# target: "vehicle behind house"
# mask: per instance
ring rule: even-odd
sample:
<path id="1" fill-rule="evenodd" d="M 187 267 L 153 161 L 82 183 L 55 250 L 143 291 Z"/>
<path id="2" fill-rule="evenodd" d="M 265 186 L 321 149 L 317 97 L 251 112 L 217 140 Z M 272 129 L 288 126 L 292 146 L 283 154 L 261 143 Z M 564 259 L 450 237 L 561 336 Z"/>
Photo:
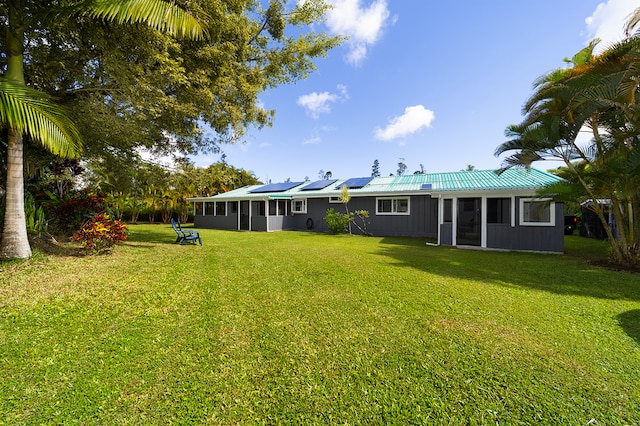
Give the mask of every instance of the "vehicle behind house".
<path id="1" fill-rule="evenodd" d="M 577 222 L 578 220 L 576 216 L 569 215 L 565 215 L 564 218 L 564 234 L 567 235 L 572 235 L 574 231 L 577 227 Z"/>

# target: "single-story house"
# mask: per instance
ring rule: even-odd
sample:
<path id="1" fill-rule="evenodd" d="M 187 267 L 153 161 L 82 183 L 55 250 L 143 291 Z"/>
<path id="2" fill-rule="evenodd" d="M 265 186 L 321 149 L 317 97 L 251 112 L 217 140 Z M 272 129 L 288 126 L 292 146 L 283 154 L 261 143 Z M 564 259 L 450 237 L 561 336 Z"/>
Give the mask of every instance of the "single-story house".
<path id="1" fill-rule="evenodd" d="M 345 207 L 340 201 L 341 188 L 346 185 L 352 198 L 348 205 L 349 211 L 367 210 L 370 215 L 366 222 L 366 231 L 372 235 L 419 237 L 440 245 L 477 247 L 493 249 L 551 252 L 564 252 L 564 219 L 563 204 L 536 197 L 536 190 L 561 180 L 557 176 L 535 169 L 511 168 L 499 174 L 492 170 L 481 170 L 366 178 L 320 180 L 313 182 L 290 182 L 247 186 L 214 196 L 188 198 L 194 205 L 194 226 L 205 228 L 260 231 L 303 230 L 326 232 L 330 230 L 323 219 L 328 209 L 345 212 Z"/>

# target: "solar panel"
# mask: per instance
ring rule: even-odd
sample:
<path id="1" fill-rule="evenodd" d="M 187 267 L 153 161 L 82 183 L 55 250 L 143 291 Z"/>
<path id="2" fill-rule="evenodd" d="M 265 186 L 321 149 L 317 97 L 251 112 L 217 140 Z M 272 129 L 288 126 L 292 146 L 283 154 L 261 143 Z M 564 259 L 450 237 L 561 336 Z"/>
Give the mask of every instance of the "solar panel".
<path id="1" fill-rule="evenodd" d="M 283 183 L 274 183 L 265 185 L 249 191 L 251 193 L 258 193 L 277 192 L 281 192 L 286 191 L 299 185 L 305 182 L 285 182 Z"/>
<path id="2" fill-rule="evenodd" d="M 333 179 L 331 180 L 322 180 L 316 181 L 307 185 L 302 188 L 301 187 L 301 191 L 313 190 L 317 190 L 322 189 L 332 184 L 337 181 L 337 179 Z"/>
<path id="3" fill-rule="evenodd" d="M 350 189 L 356 189 L 361 188 L 367 185 L 373 178 L 374 177 L 363 177 L 361 178 L 353 178 L 349 179 L 336 187 L 336 189 L 339 189 L 345 186 Z"/>
<path id="4" fill-rule="evenodd" d="M 421 185 L 421 190 L 431 190 L 433 189 L 433 185 L 430 183 L 425 183 Z"/>

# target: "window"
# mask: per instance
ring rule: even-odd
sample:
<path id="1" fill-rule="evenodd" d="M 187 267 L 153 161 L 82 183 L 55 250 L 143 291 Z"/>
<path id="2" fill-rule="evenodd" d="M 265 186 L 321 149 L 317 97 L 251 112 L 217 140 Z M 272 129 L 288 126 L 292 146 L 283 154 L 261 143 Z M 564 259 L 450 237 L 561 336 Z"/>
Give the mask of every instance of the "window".
<path id="1" fill-rule="evenodd" d="M 290 211 L 289 202 L 286 200 L 278 200 L 278 214 L 281 216 L 285 216 L 289 215 L 289 209 Z"/>
<path id="2" fill-rule="evenodd" d="M 265 202 L 263 201 L 255 201 L 253 202 L 252 211 L 252 215 L 255 216 L 266 216 Z"/>
<path id="3" fill-rule="evenodd" d="M 226 216 L 226 202 L 216 202 L 216 216 Z"/>
<path id="4" fill-rule="evenodd" d="M 453 218 L 452 210 L 453 200 L 451 199 L 444 199 L 443 208 L 444 209 L 443 214 L 443 222 L 446 223 L 452 223 L 452 216 Z"/>
<path id="5" fill-rule="evenodd" d="M 409 204 L 409 197 L 405 198 L 377 198 L 377 206 L 376 215 L 410 215 Z"/>
<path id="6" fill-rule="evenodd" d="M 341 199 L 340 201 L 340 196 L 331 196 L 333 197 L 329 197 L 329 203 L 342 203 Z"/>
<path id="7" fill-rule="evenodd" d="M 520 199 L 520 225 L 539 226 L 555 226 L 555 203 L 547 199 L 524 199 Z"/>
<path id="8" fill-rule="evenodd" d="M 487 198 L 487 223 L 492 224 L 511 224 L 510 216 L 511 198 Z"/>
<path id="9" fill-rule="evenodd" d="M 231 213 L 232 213 L 236 214 L 238 210 L 238 202 L 233 201 L 235 202 L 230 202 L 230 207 Z"/>
<path id="10" fill-rule="evenodd" d="M 206 202 L 204 203 L 205 207 L 205 215 L 213 216 L 214 214 L 214 202 Z"/>
<path id="11" fill-rule="evenodd" d="M 292 201 L 292 212 L 295 213 L 307 213 L 307 206 L 306 199 L 298 199 Z"/>

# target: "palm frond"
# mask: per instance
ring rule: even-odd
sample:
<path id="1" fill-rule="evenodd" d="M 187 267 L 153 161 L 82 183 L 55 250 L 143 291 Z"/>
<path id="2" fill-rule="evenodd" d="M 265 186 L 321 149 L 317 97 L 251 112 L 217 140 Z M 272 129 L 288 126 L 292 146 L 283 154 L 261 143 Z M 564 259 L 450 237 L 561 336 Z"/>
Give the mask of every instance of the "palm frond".
<path id="1" fill-rule="evenodd" d="M 635 27 L 639 25 L 640 23 L 640 8 L 637 8 L 631 13 L 628 21 L 626 25 L 625 26 L 625 32 L 627 36 L 631 35 Z"/>
<path id="2" fill-rule="evenodd" d="M 82 4 L 83 12 L 92 17 L 120 23 L 144 23 L 155 29 L 163 31 L 173 36 L 195 39 L 203 39 L 206 35 L 206 30 L 195 16 L 172 2 L 161 0 L 89 0 Z M 201 17 L 206 18 L 201 12 Z"/>
<path id="3" fill-rule="evenodd" d="M 40 143 L 49 151 L 64 158 L 73 158 L 78 156 L 81 151 L 81 144 L 78 130 L 66 115 L 62 108 L 52 103 L 47 95 L 41 92 L 0 79 L 0 122 L 3 127 L 11 127 Z"/>

